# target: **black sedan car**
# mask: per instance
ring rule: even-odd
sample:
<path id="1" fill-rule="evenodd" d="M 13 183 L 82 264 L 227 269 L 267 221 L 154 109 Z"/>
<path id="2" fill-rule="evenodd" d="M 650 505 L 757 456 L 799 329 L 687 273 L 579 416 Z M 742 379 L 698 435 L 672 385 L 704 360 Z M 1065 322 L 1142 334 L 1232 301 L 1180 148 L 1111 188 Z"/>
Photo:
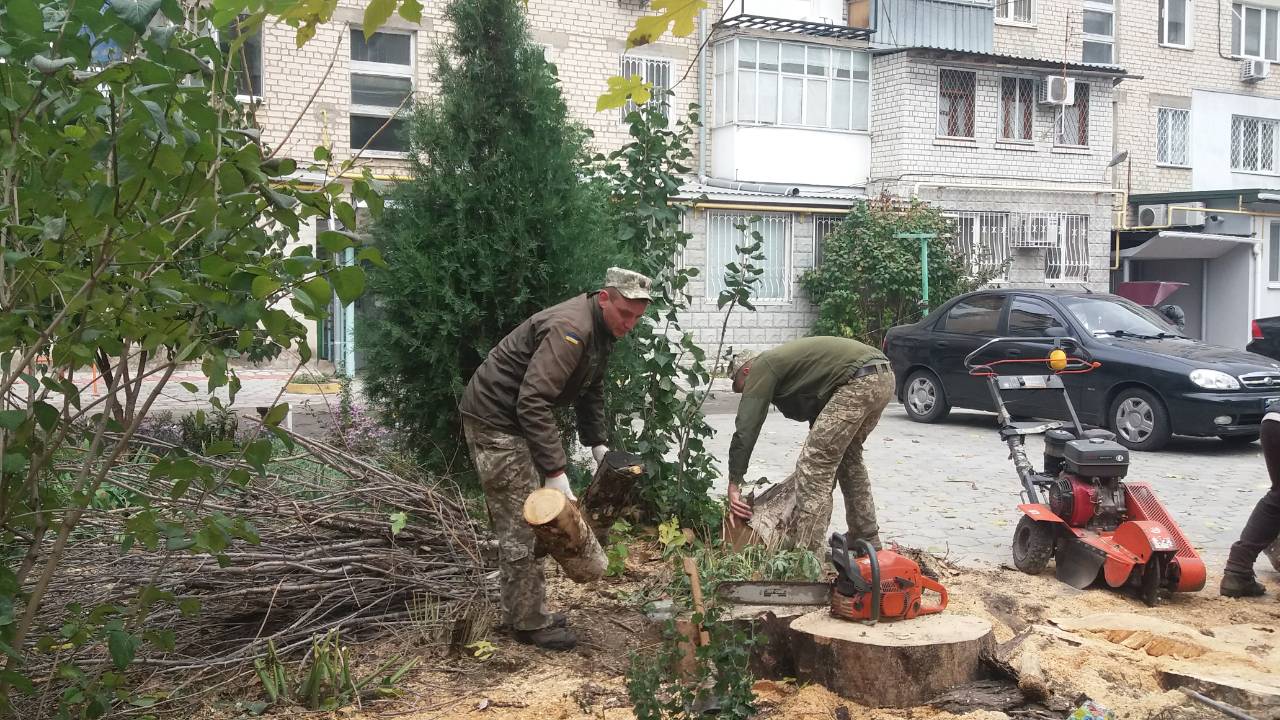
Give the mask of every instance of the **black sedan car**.
<path id="1" fill-rule="evenodd" d="M 1071 337 L 1080 345 L 1070 353 L 1102 364 L 1090 373 L 1062 376 L 1083 423 L 1112 430 L 1123 445 L 1135 450 L 1159 450 L 1172 435 L 1217 436 L 1228 442 L 1245 443 L 1257 440 L 1265 403 L 1280 396 L 1280 363 L 1252 353 L 1207 344 L 1181 335 L 1155 313 L 1119 296 L 1081 291 L 1008 289 L 979 291 L 950 300 L 917 323 L 891 328 L 885 339 L 885 349 L 898 379 L 898 395 L 911 419 L 925 423 L 941 421 L 953 407 L 981 410 L 995 410 L 985 382 L 967 374 L 964 357 L 994 337 Z M 1008 404 L 1011 413 L 1029 417 L 1067 419 L 1060 397 L 1029 391 Z M 1048 342 L 1002 343 L 975 361 L 1046 357 Z M 1040 374 L 1049 371 L 1039 365 L 1022 372 Z"/>
<path id="2" fill-rule="evenodd" d="M 1252 334 L 1251 341 L 1246 347 L 1247 351 L 1265 356 L 1274 360 L 1280 360 L 1280 316 L 1255 319 L 1252 323 Z"/>

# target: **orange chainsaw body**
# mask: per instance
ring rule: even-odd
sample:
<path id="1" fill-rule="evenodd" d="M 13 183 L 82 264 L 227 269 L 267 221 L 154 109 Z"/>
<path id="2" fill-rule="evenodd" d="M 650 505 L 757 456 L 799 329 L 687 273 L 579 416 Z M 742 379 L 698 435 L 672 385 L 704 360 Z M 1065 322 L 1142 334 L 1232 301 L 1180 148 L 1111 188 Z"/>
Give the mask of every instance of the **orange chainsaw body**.
<path id="1" fill-rule="evenodd" d="M 925 576 L 916 562 L 892 550 L 880 550 L 875 554 L 879 565 L 880 587 L 878 613 L 872 592 L 859 592 L 853 595 L 846 595 L 836 590 L 831 591 L 831 616 L 849 620 L 873 622 L 877 620 L 911 619 L 921 615 L 941 612 L 946 607 L 948 598 L 946 589 L 938 582 Z M 870 558 L 865 555 L 857 558 L 855 565 L 867 585 L 873 582 Z M 936 604 L 923 604 L 923 594 L 927 589 L 941 596 Z"/>

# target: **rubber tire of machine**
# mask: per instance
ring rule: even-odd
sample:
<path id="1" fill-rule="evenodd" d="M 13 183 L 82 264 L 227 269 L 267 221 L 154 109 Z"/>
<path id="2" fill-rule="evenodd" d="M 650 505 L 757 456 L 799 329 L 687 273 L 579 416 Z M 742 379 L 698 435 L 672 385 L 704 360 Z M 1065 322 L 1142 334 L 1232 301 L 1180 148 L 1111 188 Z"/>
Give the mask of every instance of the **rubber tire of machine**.
<path id="1" fill-rule="evenodd" d="M 1161 450 L 1168 442 L 1172 435 L 1171 423 L 1169 414 L 1161 398 L 1146 389 L 1135 387 L 1129 387 L 1120 391 L 1110 405 L 1108 419 L 1109 429 L 1116 434 L 1116 441 L 1130 450 L 1153 452 Z M 1119 406 L 1128 398 L 1140 398 L 1151 408 L 1153 417 L 1153 428 L 1151 434 L 1143 441 L 1133 442 L 1126 439 L 1117 427 L 1116 416 Z"/>
<path id="2" fill-rule="evenodd" d="M 1220 440 L 1230 446 L 1242 446 L 1250 444 L 1260 439 L 1260 433 L 1249 433 L 1238 435 L 1218 435 Z"/>
<path id="3" fill-rule="evenodd" d="M 935 388 L 935 403 L 933 407 L 928 413 L 920 414 L 913 412 L 907 398 L 902 397 L 902 404 L 909 418 L 916 422 L 929 424 L 942 421 L 947 417 L 951 409 L 942 383 L 937 375 L 928 369 L 920 369 L 911 373 L 902 386 L 904 394 L 910 391 L 913 383 L 919 378 L 927 378 Z"/>
<path id="4" fill-rule="evenodd" d="M 1022 572 L 1032 575 L 1038 575 L 1044 571 L 1054 552 L 1057 536 L 1057 528 L 1055 523 L 1035 520 L 1025 514 L 1019 521 L 1015 529 L 1012 552 L 1015 567 Z"/>
<path id="5" fill-rule="evenodd" d="M 1152 556 L 1144 566 L 1140 589 L 1140 597 L 1148 607 L 1154 607 L 1158 605 L 1160 600 L 1160 589 L 1164 582 L 1167 561 L 1158 553 Z"/>

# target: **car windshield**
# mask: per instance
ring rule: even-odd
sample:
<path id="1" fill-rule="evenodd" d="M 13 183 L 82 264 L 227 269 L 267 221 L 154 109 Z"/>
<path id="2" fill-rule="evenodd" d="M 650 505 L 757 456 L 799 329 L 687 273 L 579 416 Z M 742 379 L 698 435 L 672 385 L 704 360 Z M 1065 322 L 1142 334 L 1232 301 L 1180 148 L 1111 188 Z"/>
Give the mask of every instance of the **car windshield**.
<path id="1" fill-rule="evenodd" d="M 1090 334 L 1155 338 L 1166 337 L 1183 337 L 1176 330 L 1150 311 L 1128 300 L 1114 296 L 1104 297 L 1070 296 L 1061 298 L 1061 303 Z"/>

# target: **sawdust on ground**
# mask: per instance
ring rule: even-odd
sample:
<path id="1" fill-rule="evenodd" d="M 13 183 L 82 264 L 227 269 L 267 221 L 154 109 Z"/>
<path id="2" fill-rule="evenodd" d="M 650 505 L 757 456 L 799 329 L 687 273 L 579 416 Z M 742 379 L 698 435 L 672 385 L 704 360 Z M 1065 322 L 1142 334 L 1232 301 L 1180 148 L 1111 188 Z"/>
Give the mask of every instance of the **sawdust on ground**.
<path id="1" fill-rule="evenodd" d="M 990 619 L 998 642 L 1033 643 L 1049 690 L 1071 701 L 1081 693 L 1121 714 L 1127 720 L 1189 720 L 1211 716 L 1212 711 L 1192 705 L 1182 693 L 1161 687 L 1161 672 L 1194 670 L 1253 679 L 1280 692 L 1280 608 L 1273 594 L 1261 599 L 1233 600 L 1219 597 L 1214 576 L 1200 593 L 1177 595 L 1153 609 L 1132 597 L 1102 589 L 1077 590 L 1055 580 L 1050 572 L 1033 578 L 1010 568 L 963 569 L 942 565 L 939 570 L 951 596 L 947 611 Z M 407 697 L 345 715 L 365 719 L 393 717 L 409 720 L 475 720 L 494 718 L 517 720 L 629 720 L 632 716 L 624 683 L 629 653 L 658 646 L 658 628 L 627 602 L 626 593 L 636 590 L 645 576 L 662 568 L 640 552 L 628 580 L 579 587 L 551 571 L 548 605 L 568 612 L 584 638 L 581 646 L 572 653 L 555 653 L 522 646 L 499 634 L 490 639 L 498 649 L 488 662 L 459 657 L 449 665 L 419 672 L 406 681 Z M 756 684 L 761 718 L 835 718 L 842 705 L 853 720 L 1003 720 L 1005 713 L 985 710 L 959 715 L 927 707 L 875 711 L 839 697 L 820 687 L 763 681 Z M 1277 574 L 1266 572 L 1261 577 L 1275 591 Z"/>

